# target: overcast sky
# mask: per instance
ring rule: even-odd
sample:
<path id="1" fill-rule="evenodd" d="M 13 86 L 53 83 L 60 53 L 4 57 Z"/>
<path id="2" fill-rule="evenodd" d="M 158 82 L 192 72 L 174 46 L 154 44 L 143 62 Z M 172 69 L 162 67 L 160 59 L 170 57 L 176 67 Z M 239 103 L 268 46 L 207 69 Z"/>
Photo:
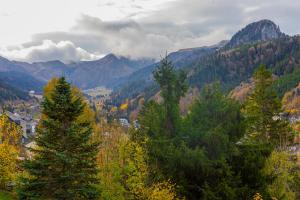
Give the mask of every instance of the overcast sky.
<path id="1" fill-rule="evenodd" d="M 197 47 L 205 45 L 212 45 L 224 39 L 230 39 L 233 34 L 249 23 L 263 19 L 270 19 L 280 26 L 281 30 L 286 33 L 292 35 L 300 33 L 299 21 L 300 17 L 300 1 L 296 0 L 0 0 L 0 55 L 11 59 L 31 62 L 53 60 L 72 61 L 97 59 L 108 53 L 113 53 L 134 58 L 148 57 L 157 58 L 166 51 L 171 52 L 182 48 Z"/>

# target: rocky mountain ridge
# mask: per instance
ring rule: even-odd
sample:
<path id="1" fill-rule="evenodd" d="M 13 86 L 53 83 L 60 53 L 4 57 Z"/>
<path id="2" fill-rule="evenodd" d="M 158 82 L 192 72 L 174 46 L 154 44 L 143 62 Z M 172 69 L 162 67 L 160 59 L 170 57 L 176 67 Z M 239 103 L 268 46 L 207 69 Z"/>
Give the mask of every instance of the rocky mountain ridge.
<path id="1" fill-rule="evenodd" d="M 273 22 L 270 20 L 259 20 L 261 21 L 254 22 L 248 25 L 236 33 L 226 45 L 226 48 L 233 48 L 243 44 L 249 44 L 261 41 L 265 41 L 273 39 L 281 38 L 286 36 L 286 34 L 282 33 L 278 25 L 277 25 Z"/>

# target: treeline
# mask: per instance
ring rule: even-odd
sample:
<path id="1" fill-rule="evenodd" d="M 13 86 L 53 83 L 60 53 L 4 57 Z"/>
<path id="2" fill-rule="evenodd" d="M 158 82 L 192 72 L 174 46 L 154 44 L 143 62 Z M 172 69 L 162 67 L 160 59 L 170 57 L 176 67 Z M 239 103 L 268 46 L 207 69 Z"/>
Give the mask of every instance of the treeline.
<path id="1" fill-rule="evenodd" d="M 12 151 L 1 151 L 3 159 L 0 163 L 1 189 L 7 189 L 7 185 L 14 185 L 16 197 L 20 199 L 94 199 L 117 200 L 121 199 L 152 200 L 199 199 L 213 200 L 282 199 L 291 200 L 300 198 L 300 172 L 299 159 L 290 154 L 288 150 L 293 141 L 295 135 L 289 123 L 282 115 L 281 102 L 272 86 L 274 81 L 271 72 L 261 65 L 253 75 L 255 87 L 243 105 L 223 94 L 220 83 L 206 85 L 186 116 L 180 115 L 179 106 L 180 98 L 184 96 L 188 89 L 187 78 L 185 72 L 177 72 L 166 57 L 152 74 L 160 89 L 160 94 L 163 100 L 161 103 L 150 101 L 146 102 L 139 114 L 138 120 L 140 128 L 133 128 L 127 132 L 113 122 L 109 125 L 103 118 L 96 123 L 95 114 L 85 102 L 82 94 L 77 88 L 73 87 L 63 78 L 51 80 L 45 88 L 42 106 L 42 116 L 29 154 L 25 152 L 6 135 L 19 135 L 19 131 L 0 131 L 6 136 L 1 135 L 1 144 L 13 147 L 17 153 L 11 154 Z M 18 154 L 26 157 L 25 161 L 18 161 Z M 7 119 L 2 127 L 12 126 Z"/>

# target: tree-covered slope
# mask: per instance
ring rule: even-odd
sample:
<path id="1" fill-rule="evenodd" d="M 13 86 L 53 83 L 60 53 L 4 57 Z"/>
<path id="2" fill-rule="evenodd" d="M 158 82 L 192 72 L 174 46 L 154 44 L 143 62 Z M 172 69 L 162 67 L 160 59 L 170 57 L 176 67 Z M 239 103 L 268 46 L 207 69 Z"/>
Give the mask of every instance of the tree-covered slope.
<path id="1" fill-rule="evenodd" d="M 37 92 L 42 92 L 45 82 L 44 82 L 33 77 L 25 73 L 21 72 L 11 71 L 7 71 L 9 72 L 0 72 L 0 80 L 4 83 L 13 87 L 17 88 L 22 91 L 27 92 L 31 90 L 33 90 Z"/>
<path id="2" fill-rule="evenodd" d="M 25 100 L 29 98 L 28 93 L 25 92 L 9 85 L 8 85 L 1 80 L 0 81 L 0 102 L 14 100 L 20 99 Z"/>
<path id="3" fill-rule="evenodd" d="M 300 62 L 300 39 L 299 35 L 294 37 L 286 37 L 275 40 L 261 42 L 251 45 L 243 45 L 233 49 L 227 50 L 221 50 L 210 56 L 203 58 L 201 62 L 190 69 L 190 78 L 191 84 L 201 87 L 207 83 L 218 81 L 222 83 L 223 88 L 230 89 L 239 84 L 240 82 L 248 79 L 256 68 L 261 64 L 265 64 L 275 75 L 281 76 L 293 73 L 295 69 L 297 69 Z"/>
<path id="4" fill-rule="evenodd" d="M 278 76 L 278 80 L 274 84 L 279 95 L 283 95 L 288 90 L 296 86 L 300 78 L 300 36 L 296 36 L 292 37 L 285 37 L 277 39 L 259 42 L 252 44 L 245 44 L 231 49 L 223 48 L 199 58 L 199 59 L 180 67 L 188 73 L 189 81 L 191 86 L 201 88 L 206 84 L 218 81 L 220 82 L 222 87 L 225 91 L 229 91 L 238 85 L 243 81 L 247 81 L 251 76 L 255 69 L 261 64 L 266 65 L 274 74 Z M 142 94 L 149 98 L 158 91 L 158 86 L 148 80 L 152 80 L 149 76 L 152 72 L 155 66 L 150 66 L 133 74 L 131 80 L 123 84 L 114 98 L 121 101 L 127 98 L 133 98 L 138 95 Z"/>

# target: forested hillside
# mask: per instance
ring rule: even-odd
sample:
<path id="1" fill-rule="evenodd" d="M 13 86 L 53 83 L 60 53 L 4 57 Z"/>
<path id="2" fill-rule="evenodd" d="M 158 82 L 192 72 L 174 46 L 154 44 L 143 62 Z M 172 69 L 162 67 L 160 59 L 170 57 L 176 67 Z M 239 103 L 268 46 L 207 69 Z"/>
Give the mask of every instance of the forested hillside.
<path id="1" fill-rule="evenodd" d="M 295 87 L 300 79 L 298 67 L 300 62 L 300 36 L 295 36 L 293 37 L 286 37 L 267 41 L 259 42 L 255 44 L 245 44 L 232 49 L 221 49 L 210 55 L 204 56 L 186 66 L 182 69 L 188 73 L 188 79 L 191 85 L 201 88 L 206 84 L 216 81 L 220 82 L 223 90 L 228 92 L 243 81 L 247 81 L 259 64 L 265 64 L 272 72 L 274 74 L 279 77 L 276 83 L 274 86 L 281 96 L 287 91 L 293 87 Z M 131 78 L 135 81 L 130 81 L 118 90 L 119 92 L 116 98 L 119 99 L 133 98 L 138 94 L 145 94 L 146 97 L 152 97 L 158 90 L 154 83 L 149 84 L 150 81 L 145 81 L 148 79 L 138 79 L 141 75 L 136 75 L 141 72 L 139 71 L 134 74 L 137 79 Z M 152 73 L 150 67 L 147 72 L 143 73 Z"/>
<path id="2" fill-rule="evenodd" d="M 43 89 L 45 82 L 37 79 L 31 76 L 29 76 L 25 73 L 13 71 L 10 71 L 6 72 L 0 72 L 0 80 L 8 85 L 9 85 L 25 92 L 28 93 L 28 91 L 33 90 L 39 93 L 41 93 Z"/>
<path id="3" fill-rule="evenodd" d="M 13 87 L 7 84 L 0 80 L 0 102 L 3 103 L 5 101 L 15 100 L 20 99 L 25 100 L 29 98 L 28 93 Z"/>
<path id="4" fill-rule="evenodd" d="M 137 71 L 126 77 L 122 78 L 114 83 L 114 91 L 113 98 L 116 104 L 118 104 L 127 98 L 131 99 L 136 97 L 139 95 L 144 95 L 147 99 L 155 95 L 158 91 L 158 87 L 153 80 L 152 73 L 159 64 L 160 63 L 156 63 L 145 67 Z M 217 50 L 221 48 L 225 45 L 227 41 L 224 41 L 212 46 L 195 48 L 185 49 L 170 53 L 167 57 L 174 65 L 176 69 L 184 69 L 192 66 L 200 61 L 202 57 L 204 57 L 214 53 Z"/>
<path id="5" fill-rule="evenodd" d="M 294 37 L 288 37 L 262 42 L 252 45 L 243 45 L 233 49 L 227 50 L 222 50 L 210 56 L 203 58 L 200 63 L 193 67 L 190 78 L 191 84 L 200 87 L 207 83 L 212 82 L 217 80 L 220 81 L 225 89 L 230 89 L 238 84 L 242 81 L 248 79 L 259 64 L 265 64 L 275 75 L 279 76 L 291 74 L 297 70 L 300 60 L 300 39 L 299 35 Z"/>

